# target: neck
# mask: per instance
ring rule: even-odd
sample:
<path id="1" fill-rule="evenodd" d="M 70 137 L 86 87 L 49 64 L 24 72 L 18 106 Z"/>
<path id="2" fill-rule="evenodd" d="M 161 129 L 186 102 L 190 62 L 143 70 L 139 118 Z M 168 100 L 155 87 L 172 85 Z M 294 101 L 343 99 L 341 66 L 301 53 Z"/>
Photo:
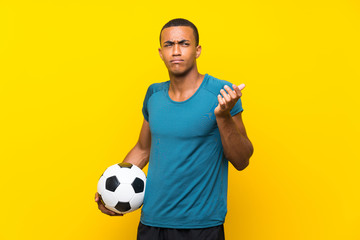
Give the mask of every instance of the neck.
<path id="1" fill-rule="evenodd" d="M 180 97 L 196 91 L 201 84 L 202 81 L 204 76 L 198 72 L 196 65 L 195 66 L 195 67 L 186 73 L 185 73 L 181 75 L 176 75 L 169 73 L 170 78 L 170 82 L 169 93 L 173 95 L 173 96 L 177 96 Z"/>

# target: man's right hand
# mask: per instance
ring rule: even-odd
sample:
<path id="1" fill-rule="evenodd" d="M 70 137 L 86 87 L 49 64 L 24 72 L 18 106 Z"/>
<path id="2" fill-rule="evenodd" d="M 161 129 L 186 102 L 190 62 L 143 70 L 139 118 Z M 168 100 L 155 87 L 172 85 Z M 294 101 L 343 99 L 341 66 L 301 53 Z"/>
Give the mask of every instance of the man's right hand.
<path id="1" fill-rule="evenodd" d="M 123 216 L 123 214 L 120 214 L 110 210 L 106 208 L 103 204 L 100 199 L 100 196 L 97 191 L 95 195 L 95 202 L 97 202 L 98 206 L 98 208 L 101 212 L 110 216 Z"/>

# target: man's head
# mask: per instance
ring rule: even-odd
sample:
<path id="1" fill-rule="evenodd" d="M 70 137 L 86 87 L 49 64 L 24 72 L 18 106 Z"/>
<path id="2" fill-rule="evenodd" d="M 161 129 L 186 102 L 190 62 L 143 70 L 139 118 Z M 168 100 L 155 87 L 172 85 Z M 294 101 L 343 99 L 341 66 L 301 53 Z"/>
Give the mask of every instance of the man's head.
<path id="1" fill-rule="evenodd" d="M 195 25 L 191 22 L 185 19 L 181 18 L 177 18 L 172 20 L 171 20 L 163 26 L 163 27 L 160 32 L 160 46 L 162 46 L 161 39 L 162 39 L 161 34 L 165 28 L 174 27 L 183 26 L 187 26 L 192 28 L 193 29 L 194 39 L 195 37 L 196 46 L 200 45 L 199 44 L 199 36 L 198 31 Z"/>
<path id="2" fill-rule="evenodd" d="M 197 71 L 196 60 L 200 55 L 201 51 L 201 46 L 197 43 L 199 43 L 199 39 L 198 32 L 196 28 L 192 23 L 187 20 L 183 19 L 174 19 L 165 24 L 160 33 L 160 44 L 159 53 L 161 58 L 164 62 L 170 74 L 179 76 L 186 74 L 192 70 Z"/>

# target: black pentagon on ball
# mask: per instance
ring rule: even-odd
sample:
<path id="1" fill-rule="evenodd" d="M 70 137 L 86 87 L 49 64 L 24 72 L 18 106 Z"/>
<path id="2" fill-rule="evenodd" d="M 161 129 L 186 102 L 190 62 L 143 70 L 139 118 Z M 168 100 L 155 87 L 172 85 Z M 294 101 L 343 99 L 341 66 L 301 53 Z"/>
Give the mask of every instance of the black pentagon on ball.
<path id="1" fill-rule="evenodd" d="M 106 179 L 106 186 L 105 186 L 107 190 L 114 192 L 116 189 L 120 184 L 120 183 L 116 176 L 112 176 Z"/>
<path id="2" fill-rule="evenodd" d="M 116 209 L 121 212 L 125 212 L 131 209 L 131 207 L 129 203 L 130 202 L 118 202 L 115 207 L 115 209 Z"/>
<path id="3" fill-rule="evenodd" d="M 144 183 L 142 179 L 136 177 L 136 178 L 131 185 L 132 185 L 133 188 L 136 194 L 137 193 L 143 192 L 144 188 Z"/>
<path id="4" fill-rule="evenodd" d="M 123 162 L 118 164 L 121 168 L 131 168 L 133 165 L 130 163 Z"/>

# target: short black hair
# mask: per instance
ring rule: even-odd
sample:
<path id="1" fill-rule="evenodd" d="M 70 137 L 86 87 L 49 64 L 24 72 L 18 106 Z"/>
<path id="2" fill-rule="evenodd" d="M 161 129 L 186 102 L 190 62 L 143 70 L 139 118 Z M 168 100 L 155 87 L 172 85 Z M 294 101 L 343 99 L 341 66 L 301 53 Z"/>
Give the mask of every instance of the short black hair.
<path id="1" fill-rule="evenodd" d="M 161 34 L 163 30 L 164 29 L 169 27 L 182 26 L 188 26 L 192 28 L 193 30 L 196 43 L 196 46 L 200 45 L 199 44 L 199 36 L 198 31 L 196 27 L 193 23 L 188 20 L 181 18 L 176 18 L 171 20 L 163 26 L 163 27 L 160 32 L 160 47 L 161 45 Z"/>

